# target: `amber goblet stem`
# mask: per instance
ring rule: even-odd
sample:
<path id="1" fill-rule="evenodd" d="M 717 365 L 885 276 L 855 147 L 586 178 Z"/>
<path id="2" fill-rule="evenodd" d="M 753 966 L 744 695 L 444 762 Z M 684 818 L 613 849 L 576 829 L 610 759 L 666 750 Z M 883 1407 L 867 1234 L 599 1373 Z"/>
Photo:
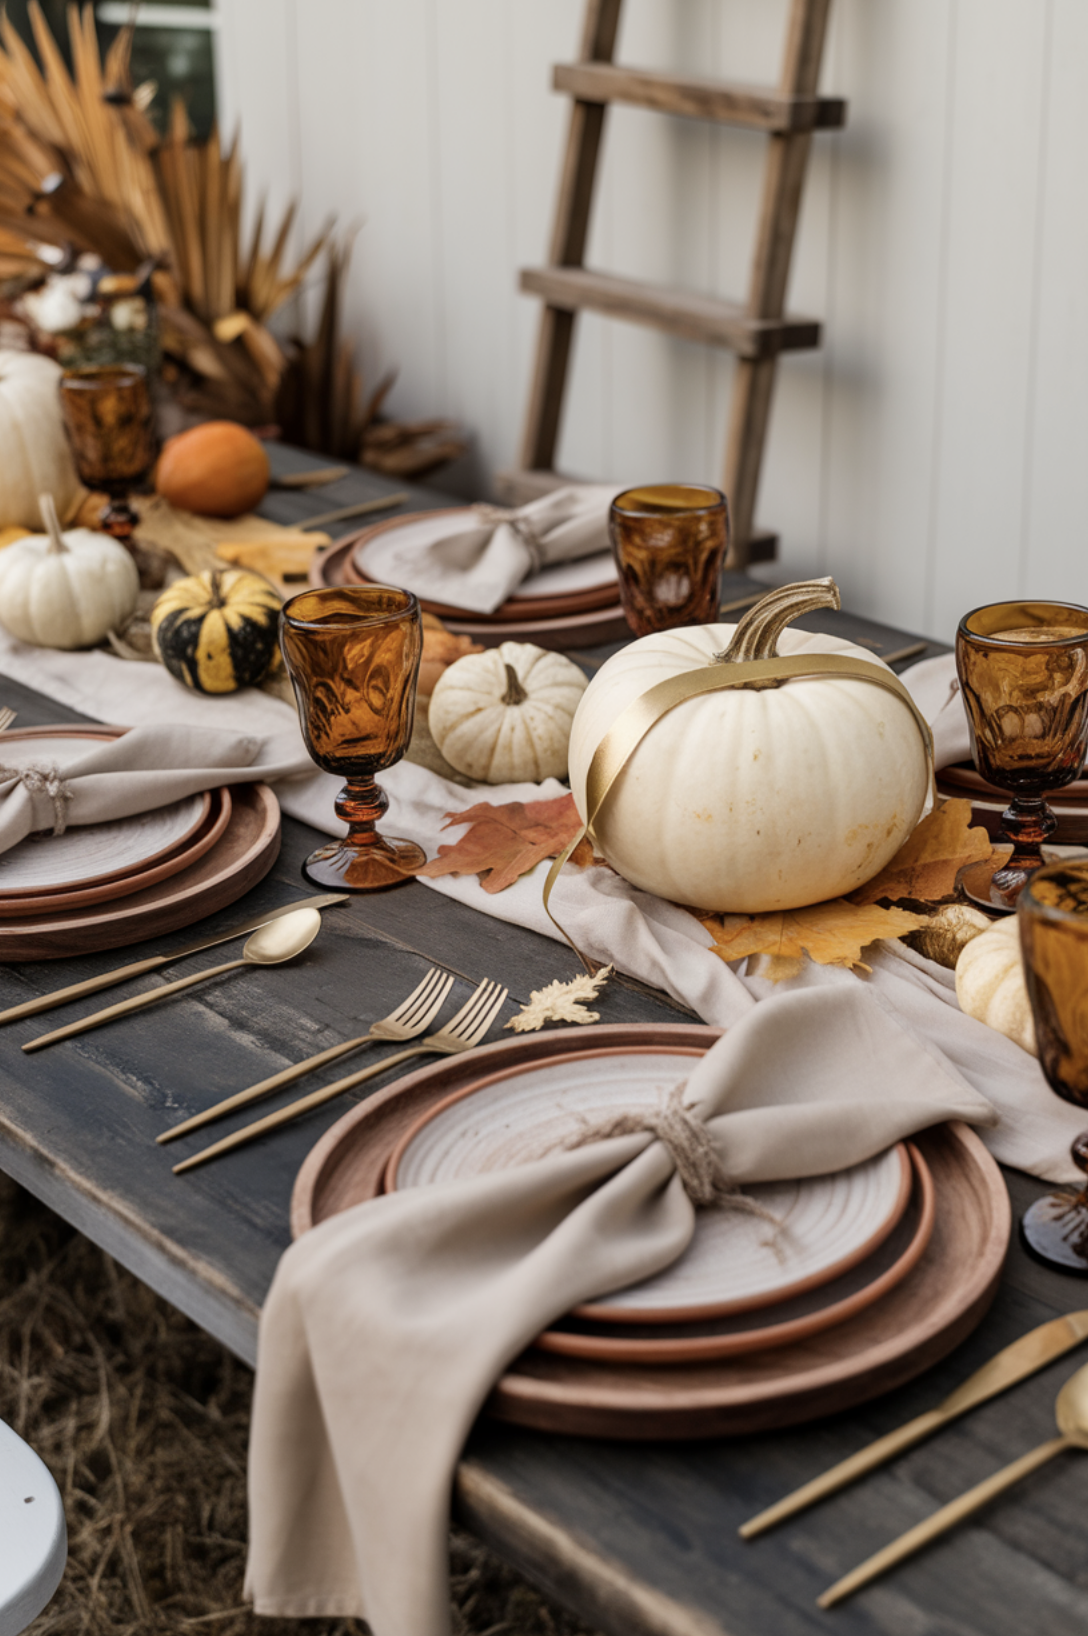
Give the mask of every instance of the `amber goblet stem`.
<path id="1" fill-rule="evenodd" d="M 338 817 L 348 825 L 348 833 L 343 843 L 357 854 L 384 844 L 376 829 L 376 824 L 389 808 L 389 797 L 372 776 L 349 778 L 335 799 L 334 809 Z"/>
<path id="2" fill-rule="evenodd" d="M 1006 895 L 1018 893 L 1029 876 L 1044 865 L 1042 845 L 1058 827 L 1058 821 L 1043 798 L 1017 796 L 1002 815 L 1002 832 L 1013 845 L 1012 855 L 992 877 L 994 888 Z"/>

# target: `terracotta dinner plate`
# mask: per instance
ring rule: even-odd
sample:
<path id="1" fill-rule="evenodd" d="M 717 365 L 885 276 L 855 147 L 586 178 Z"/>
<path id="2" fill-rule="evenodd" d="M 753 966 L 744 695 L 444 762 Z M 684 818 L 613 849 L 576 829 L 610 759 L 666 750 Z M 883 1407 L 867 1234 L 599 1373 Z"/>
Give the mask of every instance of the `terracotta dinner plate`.
<path id="1" fill-rule="evenodd" d="M 490 614 L 482 614 L 451 604 L 420 598 L 421 608 L 445 620 L 465 618 L 501 622 L 519 622 L 526 619 L 560 618 L 615 605 L 618 597 L 616 571 L 610 551 L 552 566 L 528 577 L 513 595 Z M 364 583 L 390 583 L 390 576 L 383 571 L 381 546 L 391 533 L 409 531 L 425 539 L 438 538 L 464 527 L 480 526 L 471 507 L 458 507 L 394 517 L 362 529 L 354 535 L 350 561 L 354 576 Z"/>
<path id="2" fill-rule="evenodd" d="M 614 592 L 611 604 L 588 612 L 566 613 L 560 616 L 543 616 L 538 605 L 533 617 L 513 619 L 454 612 L 439 615 L 452 633 L 470 636 L 485 646 L 496 646 L 507 640 L 531 641 L 542 647 L 555 650 L 583 647 L 629 638 L 631 634 L 618 600 L 618 592 Z M 352 535 L 328 548 L 316 551 L 311 562 L 309 584 L 315 588 L 362 583 L 351 561 L 356 536 Z"/>
<path id="3" fill-rule="evenodd" d="M 0 961 L 52 959 L 116 948 L 188 926 L 237 900 L 270 871 L 280 847 L 280 812 L 276 797 L 266 784 L 250 783 L 231 786 L 231 812 L 221 837 L 204 855 L 177 873 L 114 903 L 102 903 L 65 910 L 50 909 L 38 915 L 0 920 Z"/>
<path id="4" fill-rule="evenodd" d="M 571 1316 L 542 1333 L 534 1344 L 536 1349 L 558 1355 L 617 1363 L 667 1364 L 735 1357 L 791 1344 L 839 1324 L 879 1300 L 907 1276 L 918 1263 L 932 1235 L 936 1209 L 935 1191 L 929 1167 L 914 1143 L 908 1145 L 915 1181 L 909 1208 L 888 1238 L 865 1260 L 837 1278 L 793 1299 L 737 1317 L 712 1320 L 699 1324 L 625 1327 L 621 1332 L 612 1325 Z"/>
<path id="5" fill-rule="evenodd" d="M 8 918 L 51 913 L 92 904 L 112 902 L 134 894 L 189 867 L 213 847 L 225 832 L 231 818 L 232 800 L 229 788 L 223 787 L 205 794 L 199 799 L 205 815 L 193 834 L 181 845 L 168 851 L 149 867 L 134 869 L 131 873 L 82 888 L 0 898 L 0 922 Z"/>
<path id="6" fill-rule="evenodd" d="M 577 1316 L 621 1324 L 688 1323 L 752 1311 L 802 1294 L 841 1275 L 873 1253 L 902 1217 L 910 1197 L 913 1171 L 904 1144 L 851 1169 L 804 1180 L 748 1186 L 744 1191 L 781 1225 L 771 1232 L 766 1219 L 733 1211 L 700 1211 L 693 1241 L 683 1255 L 658 1275 L 578 1308 Z M 387 1190 L 457 1180 L 513 1166 L 562 1147 L 578 1130 L 622 1111 L 659 1108 L 672 1087 L 686 1078 L 701 1052 L 634 1047 L 565 1053 L 481 1077 L 423 1114 L 397 1145 L 385 1173 Z"/>
<path id="7" fill-rule="evenodd" d="M 98 824 L 73 826 L 60 836 L 29 836 L 0 857 L 0 900 L 29 899 L 86 890 L 149 868 L 178 852 L 206 823 L 211 807 L 211 795 L 204 791 L 148 812 Z M 77 725 L 11 730 L 4 734 L 4 758 L 9 766 L 56 764 L 59 756 L 68 766 L 95 742 L 112 741 L 124 735 L 126 728 Z"/>
<path id="8" fill-rule="evenodd" d="M 914 1378 L 953 1349 L 979 1324 L 998 1289 L 1012 1216 L 1002 1174 L 974 1132 L 957 1123 L 932 1128 L 913 1139 L 932 1172 L 937 1207 L 932 1236 L 916 1267 L 880 1300 L 833 1327 L 783 1347 L 732 1358 L 673 1364 L 605 1363 L 529 1350 L 510 1365 L 484 1407 L 496 1418 L 555 1433 L 640 1439 L 735 1435 L 793 1424 L 851 1407 Z M 419 1115 L 482 1074 L 532 1062 L 543 1055 L 586 1050 L 586 1030 L 574 1028 L 497 1043 L 422 1068 L 357 1105 L 323 1135 L 299 1171 L 292 1198 L 291 1222 L 293 1235 L 377 1193 L 390 1152 Z M 638 1044 L 706 1050 L 720 1031 L 696 1025 L 596 1026 L 593 1041 L 602 1049 Z"/>

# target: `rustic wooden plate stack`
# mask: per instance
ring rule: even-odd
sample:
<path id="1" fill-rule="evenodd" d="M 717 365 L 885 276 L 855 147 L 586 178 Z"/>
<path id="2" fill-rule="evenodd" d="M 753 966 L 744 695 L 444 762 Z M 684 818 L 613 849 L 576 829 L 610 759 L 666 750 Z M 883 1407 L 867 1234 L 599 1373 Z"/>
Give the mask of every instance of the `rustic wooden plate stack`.
<path id="1" fill-rule="evenodd" d="M 525 580 L 514 595 L 488 616 L 421 597 L 421 608 L 436 615 L 455 633 L 468 635 L 487 647 L 509 640 L 524 641 L 555 649 L 586 646 L 627 638 L 630 634 L 620 606 L 614 563 L 609 552 L 549 567 Z M 316 587 L 383 582 L 378 563 L 382 546 L 394 530 L 422 544 L 463 527 L 478 526 L 480 521 L 470 506 L 399 516 L 356 532 L 315 553 L 309 582 Z"/>
<path id="2" fill-rule="evenodd" d="M 30 836 L 0 856 L 0 960 L 54 959 L 117 947 L 191 924 L 236 900 L 269 871 L 280 849 L 280 813 L 274 794 L 262 783 L 214 789 L 142 814 L 107 823 L 72 827 L 60 835 Z M 3 739 L 5 765 L 42 765 L 123 733 L 124 728 L 67 726 L 8 731 Z"/>
<path id="3" fill-rule="evenodd" d="M 908 1380 L 953 1348 L 982 1317 L 996 1289 L 1009 1234 L 1009 1200 L 997 1166 L 967 1127 L 947 1124 L 839 1176 L 750 1189 L 780 1225 L 736 1213 L 700 1212 L 694 1240 L 683 1257 L 655 1278 L 585 1306 L 553 1326 L 506 1373 L 487 1404 L 491 1414 L 537 1428 L 586 1435 L 649 1438 L 732 1434 L 792 1423 L 832 1412 Z M 584 1121 L 644 1102 L 654 1105 L 719 1035 L 709 1027 L 631 1026 L 569 1029 L 498 1044 L 422 1069 L 352 1110 L 318 1144 L 299 1173 L 291 1222 L 296 1235 L 341 1210 L 389 1190 L 468 1175 L 517 1162 L 561 1142 Z"/>

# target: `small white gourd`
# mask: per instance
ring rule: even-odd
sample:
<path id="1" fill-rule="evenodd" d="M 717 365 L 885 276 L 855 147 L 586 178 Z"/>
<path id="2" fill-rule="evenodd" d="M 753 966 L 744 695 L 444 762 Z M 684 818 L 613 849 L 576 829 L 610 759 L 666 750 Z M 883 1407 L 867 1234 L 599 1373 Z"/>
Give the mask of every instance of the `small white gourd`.
<path id="1" fill-rule="evenodd" d="M 498 784 L 566 776 L 571 722 L 588 681 L 580 669 L 563 655 L 528 644 L 505 642 L 498 647 L 460 658 L 443 673 L 434 689 L 429 708 L 429 729 L 444 758 L 459 772 L 479 782 Z"/>
<path id="2" fill-rule="evenodd" d="M 960 953 L 955 969 L 957 998 L 964 1013 L 1005 1035 L 1033 1055 L 1038 1055 L 1032 1013 L 1025 982 L 1017 916 L 1011 915 L 994 923 L 992 928 L 969 941 Z"/>
<path id="3" fill-rule="evenodd" d="M 17 639 L 40 646 L 69 650 L 94 645 L 129 616 L 136 607 L 139 590 L 139 574 L 130 552 L 110 535 L 82 528 L 61 533 L 53 497 L 44 494 L 39 501 L 47 533 L 22 538 L 0 552 L 0 622 Z"/>

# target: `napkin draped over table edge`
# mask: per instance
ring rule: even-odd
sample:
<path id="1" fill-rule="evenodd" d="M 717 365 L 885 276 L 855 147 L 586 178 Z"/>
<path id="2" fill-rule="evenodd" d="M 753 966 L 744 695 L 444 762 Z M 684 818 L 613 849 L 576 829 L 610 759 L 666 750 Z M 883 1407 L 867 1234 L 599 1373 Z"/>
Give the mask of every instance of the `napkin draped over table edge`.
<path id="1" fill-rule="evenodd" d="M 775 993 L 863 986 L 878 994 L 904 1026 L 939 1050 L 1001 1113 L 1001 1121 L 982 1135 L 997 1160 L 1051 1181 L 1080 1181 L 1068 1148 L 1083 1127 L 1083 1111 L 1059 1100 L 1049 1088 L 1034 1057 L 957 1007 L 954 974 L 893 941 L 876 943 L 866 953 L 870 976 L 808 962 L 799 976 L 778 985 L 743 975 L 744 961 L 728 966 L 712 951 L 710 934 L 688 911 L 629 885 L 607 868 L 564 869 L 552 900 L 564 925 L 585 953 L 667 993 L 711 1025 L 728 1028 Z M 0 628 L 0 670 L 72 708 L 117 725 L 173 723 L 232 731 L 294 745 L 306 775 L 276 781 L 273 786 L 285 812 L 332 835 L 345 833 L 332 808 L 341 780 L 313 768 L 304 751 L 295 713 L 287 703 L 252 688 L 219 698 L 193 693 L 156 664 L 135 665 L 100 651 L 73 653 L 22 645 Z M 401 762 L 379 776 L 391 802 L 381 828 L 416 841 L 432 856 L 459 833 L 442 829 L 445 815 L 471 805 L 472 793 L 413 763 Z M 902 676 L 926 716 L 935 725 L 939 766 L 969 757 L 969 737 L 951 654 L 916 664 Z M 487 894 L 475 876 L 424 879 L 425 886 L 493 918 L 527 927 L 555 941 L 560 936 L 541 905 L 545 863 L 500 894 Z M 549 799 L 567 793 L 556 779 L 544 783 L 495 786 L 479 793 L 493 803 Z M 555 975 L 565 974 L 571 958 L 563 944 Z"/>
<path id="2" fill-rule="evenodd" d="M 691 1240 L 696 1214 L 664 1143 L 648 1133 L 606 1138 L 505 1170 L 386 1195 L 347 1210 L 306 1233 L 283 1256 L 262 1312 L 250 1452 L 250 1549 L 245 1590 L 260 1614 L 366 1617 L 376 1636 L 440 1636 L 448 1630 L 447 1539 L 453 1472 L 473 1420 L 505 1367 L 547 1326 L 580 1303 L 647 1278 L 677 1260 Z M 862 1162 L 915 1132 L 951 1118 L 990 1126 L 998 1114 L 945 1060 L 911 1035 L 878 1000 L 857 984 L 851 989 L 774 996 L 753 1010 L 696 1063 L 683 1096 L 690 1117 L 703 1122 L 731 1185 L 824 1174 Z"/>

